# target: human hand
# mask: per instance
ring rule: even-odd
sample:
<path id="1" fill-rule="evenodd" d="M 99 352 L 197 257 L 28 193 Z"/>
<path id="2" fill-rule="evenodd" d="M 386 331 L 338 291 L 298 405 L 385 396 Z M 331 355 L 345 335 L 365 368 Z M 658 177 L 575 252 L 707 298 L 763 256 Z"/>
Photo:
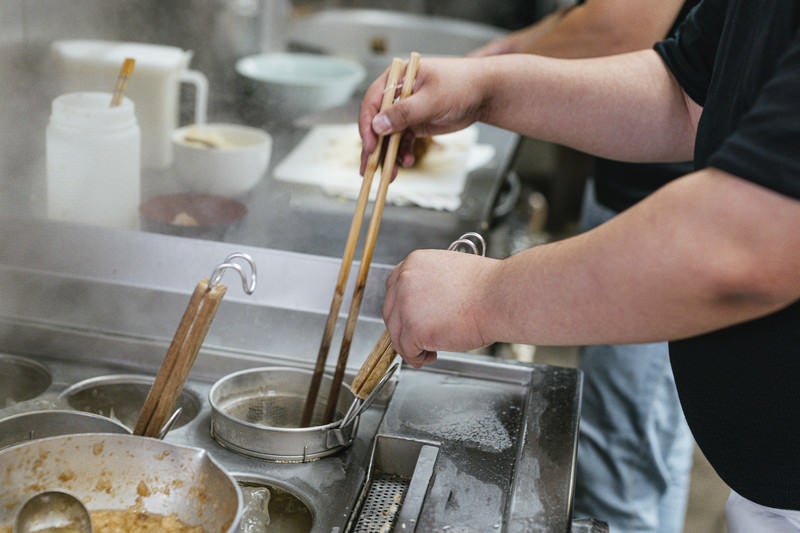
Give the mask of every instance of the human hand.
<path id="1" fill-rule="evenodd" d="M 400 165 L 407 168 L 414 164 L 413 143 L 415 137 L 428 137 L 460 130 L 479 119 L 484 96 L 481 90 L 481 70 L 477 59 L 460 59 L 424 58 L 420 63 L 413 94 L 404 100 L 395 103 L 381 113 L 380 108 L 388 74 L 388 69 L 369 86 L 362 101 L 359 117 L 359 130 L 362 140 L 361 175 L 365 172 L 369 155 L 377 147 L 378 137 L 404 131 L 397 158 Z"/>
<path id="2" fill-rule="evenodd" d="M 464 253 L 438 250 L 420 250 L 412 253 L 393 270 L 386 282 L 386 294 L 383 309 L 383 316 L 394 347 L 404 360 L 417 368 L 434 361 L 438 350 L 455 351 L 466 351 L 487 345 L 492 341 L 484 333 L 488 318 L 485 314 L 486 291 L 490 291 L 492 275 L 501 261 Z"/>

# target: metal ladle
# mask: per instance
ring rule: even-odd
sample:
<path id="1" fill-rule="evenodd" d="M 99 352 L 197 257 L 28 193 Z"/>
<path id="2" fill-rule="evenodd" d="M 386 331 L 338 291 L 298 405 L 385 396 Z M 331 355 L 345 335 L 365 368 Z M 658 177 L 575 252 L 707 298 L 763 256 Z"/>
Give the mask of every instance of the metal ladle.
<path id="1" fill-rule="evenodd" d="M 16 515 L 13 533 L 33 533 L 37 532 L 60 533 L 92 533 L 92 527 L 89 512 L 82 502 L 77 498 L 69 493 L 58 491 L 46 491 L 34 495 L 24 503 Z"/>

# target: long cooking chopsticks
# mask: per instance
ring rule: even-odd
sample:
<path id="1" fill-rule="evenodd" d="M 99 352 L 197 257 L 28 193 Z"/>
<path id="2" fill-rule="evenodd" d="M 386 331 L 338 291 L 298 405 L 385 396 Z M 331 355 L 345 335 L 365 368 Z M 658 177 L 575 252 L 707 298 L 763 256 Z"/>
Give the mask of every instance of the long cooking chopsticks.
<path id="1" fill-rule="evenodd" d="M 397 154 L 402 133 L 391 134 L 382 162 L 382 171 L 377 194 L 372 210 L 356 284 L 348 314 L 336 368 L 330 387 L 323 423 L 328 423 L 333 419 L 355 327 L 377 238 L 388 188 L 393 176 Z M 359 194 L 353 219 L 346 244 L 338 279 L 325 328 L 301 423 L 302 426 L 309 426 L 313 414 L 331 342 L 361 227 L 366 210 L 373 177 L 380 159 L 384 138 L 380 137 L 368 160 L 364 178 Z M 381 111 L 392 104 L 403 64 L 402 60 L 396 58 L 392 62 L 381 106 Z M 400 99 L 408 97 L 412 92 L 420 57 L 418 53 L 413 52 L 408 62 L 400 95 Z"/>
<path id="2" fill-rule="evenodd" d="M 383 137 L 378 140 L 375 150 L 369 156 L 348 235 L 336 285 L 324 329 L 301 421 L 301 427 L 305 427 L 310 425 L 333 336 L 338 315 L 343 299 L 345 289 L 367 206 L 372 183 L 379 161 Z M 401 59 L 394 59 L 392 63 L 381 105 L 382 110 L 393 102 L 394 92 L 391 88 L 395 87 L 399 78 L 402 65 Z"/>
<path id="3" fill-rule="evenodd" d="M 331 385 L 324 420 L 324 424 L 332 421 L 334 417 L 340 389 L 346 368 L 347 360 L 354 332 L 370 266 L 379 230 L 387 193 L 394 174 L 399 146 L 402 136 L 402 132 L 397 132 L 390 136 L 387 148 L 383 159 L 381 177 L 368 228 L 363 252 L 357 279 L 348 314 L 339 356 Z M 405 74 L 400 96 L 401 100 L 407 98 L 413 90 L 420 57 L 419 53 L 412 53 Z"/>

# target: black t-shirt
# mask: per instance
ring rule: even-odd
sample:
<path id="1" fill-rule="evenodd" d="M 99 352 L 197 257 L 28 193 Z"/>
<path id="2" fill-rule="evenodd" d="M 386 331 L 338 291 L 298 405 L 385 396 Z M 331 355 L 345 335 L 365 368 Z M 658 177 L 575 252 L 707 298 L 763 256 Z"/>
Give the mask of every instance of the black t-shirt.
<path id="1" fill-rule="evenodd" d="M 595 158 L 593 174 L 595 189 L 595 195 L 598 202 L 607 207 L 616 211 L 622 211 L 636 203 L 673 179 L 691 172 L 693 168 L 691 162 L 676 163 L 640 164 L 628 163 L 599 158 Z M 677 27 L 693 7 L 698 4 L 701 0 L 686 0 L 667 35 L 673 34 Z"/>
<path id="2" fill-rule="evenodd" d="M 688 95 L 704 108 L 695 145 L 695 167 L 714 167 L 800 200 L 800 3 L 796 0 L 705 0 L 681 26 L 676 37 L 659 44 L 655 47 Z M 766 506 L 800 511 L 800 302 L 761 319 L 670 344 L 671 361 L 684 410 L 696 441 L 723 480 L 742 496 Z M 769 220 L 753 220 L 753 224 L 769 224 Z"/>

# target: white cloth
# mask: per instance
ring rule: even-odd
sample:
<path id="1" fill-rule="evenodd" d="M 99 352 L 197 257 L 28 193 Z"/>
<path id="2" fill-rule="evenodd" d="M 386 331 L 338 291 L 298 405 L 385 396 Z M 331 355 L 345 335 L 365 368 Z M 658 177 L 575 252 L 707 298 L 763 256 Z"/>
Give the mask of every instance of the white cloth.
<path id="1" fill-rule="evenodd" d="M 435 137 L 435 143 L 419 165 L 409 169 L 400 168 L 396 179 L 388 188 L 386 203 L 398 205 L 410 204 L 432 209 L 451 211 L 458 209 L 469 172 L 489 163 L 496 153 L 492 145 L 478 144 L 478 129 L 474 125 L 461 131 Z M 319 186 L 328 194 L 352 199 L 358 196 L 361 186 L 359 172 L 361 145 L 357 124 L 323 125 L 314 127 L 275 169 L 273 175 L 279 180 Z M 375 198 L 381 173 L 377 173 L 372 184 L 371 198 Z"/>
<path id="2" fill-rule="evenodd" d="M 745 498 L 731 490 L 725 509 L 728 533 L 795 533 L 800 532 L 800 511 L 777 509 L 760 505 Z"/>

